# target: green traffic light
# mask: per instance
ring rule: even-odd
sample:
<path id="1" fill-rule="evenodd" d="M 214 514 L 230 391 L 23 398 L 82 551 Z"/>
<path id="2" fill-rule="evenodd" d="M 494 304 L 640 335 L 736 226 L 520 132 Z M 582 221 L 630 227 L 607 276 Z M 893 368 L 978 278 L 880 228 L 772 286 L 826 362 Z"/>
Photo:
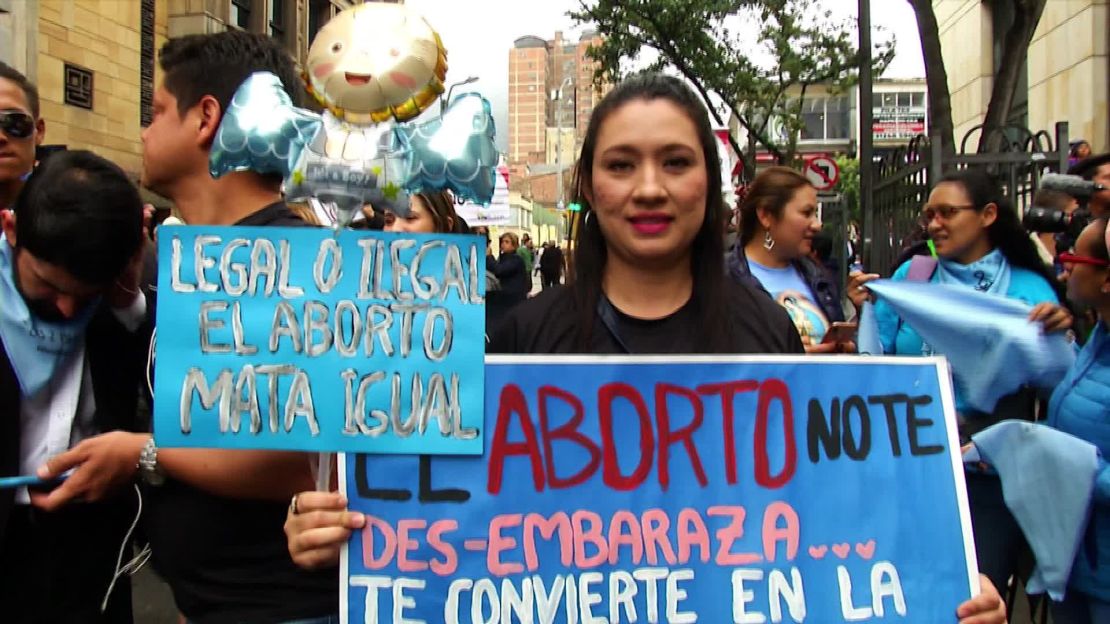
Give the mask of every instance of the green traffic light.
<path id="1" fill-rule="evenodd" d="M 581 209 L 581 205 L 578 203 L 573 202 L 568 205 L 567 210 L 573 212 L 579 212 Z"/>

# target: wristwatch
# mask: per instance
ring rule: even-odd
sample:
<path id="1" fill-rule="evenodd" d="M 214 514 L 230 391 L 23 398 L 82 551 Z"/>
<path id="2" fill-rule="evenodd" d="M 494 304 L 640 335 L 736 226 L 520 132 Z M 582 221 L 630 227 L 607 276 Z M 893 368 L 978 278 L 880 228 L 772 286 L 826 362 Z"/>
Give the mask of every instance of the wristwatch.
<path id="1" fill-rule="evenodd" d="M 158 450 L 152 435 L 147 441 L 140 453 L 138 461 L 138 467 L 140 475 L 143 481 L 152 486 L 161 486 L 165 481 L 165 473 L 159 466 L 157 460 Z"/>

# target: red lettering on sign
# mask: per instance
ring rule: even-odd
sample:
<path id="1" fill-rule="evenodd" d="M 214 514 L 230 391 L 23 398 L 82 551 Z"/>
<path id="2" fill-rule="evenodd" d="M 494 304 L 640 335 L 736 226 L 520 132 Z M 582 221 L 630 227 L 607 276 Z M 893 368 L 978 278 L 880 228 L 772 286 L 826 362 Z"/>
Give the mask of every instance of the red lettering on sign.
<path id="1" fill-rule="evenodd" d="M 758 390 L 759 384 L 753 380 L 743 380 L 716 384 L 708 384 L 702 385 L 697 388 L 698 393 L 710 395 L 715 394 L 720 395 L 722 404 L 724 456 L 727 484 L 734 485 L 737 481 L 737 471 L 735 433 L 734 401 L 737 394 Z"/>
<path id="2" fill-rule="evenodd" d="M 425 570 L 429 567 L 428 562 L 416 559 L 409 559 L 409 553 L 418 551 L 420 545 L 418 541 L 410 538 L 410 531 L 423 531 L 427 526 L 427 522 L 422 519 L 403 519 L 398 521 L 397 528 L 397 567 L 402 572 L 417 572 Z"/>
<path id="3" fill-rule="evenodd" d="M 595 443 L 578 430 L 584 418 L 584 408 L 582 402 L 575 395 L 554 386 L 544 386 L 539 389 L 539 417 L 541 433 L 543 441 L 548 480 L 552 488 L 568 488 L 585 482 L 596 472 L 601 459 L 601 451 Z M 589 453 L 590 459 L 585 466 L 572 476 L 565 478 L 555 475 L 555 457 L 552 445 L 552 440 L 563 440 L 579 445 Z M 559 399 L 572 407 L 573 415 L 571 419 L 556 429 L 551 430 L 548 415 L 548 406 L 551 399 Z"/>
<path id="4" fill-rule="evenodd" d="M 514 537 L 502 535 L 501 528 L 520 526 L 523 518 L 522 514 L 507 514 L 495 516 L 491 521 L 489 527 L 489 536 L 487 548 L 487 568 L 493 575 L 502 576 L 523 572 L 523 566 L 516 562 L 505 562 L 501 560 L 502 551 L 513 550 L 518 543 Z"/>
<path id="5" fill-rule="evenodd" d="M 755 479 L 758 484 L 769 489 L 781 488 L 789 482 L 796 470 L 797 458 L 792 406 L 788 389 L 784 382 L 778 379 L 767 379 L 760 385 L 756 419 L 754 441 L 755 463 Z M 768 424 L 770 403 L 777 399 L 782 405 L 785 459 L 781 473 L 772 476 L 768 451 Z"/>
<path id="6" fill-rule="evenodd" d="M 703 406 L 697 393 L 683 387 L 660 382 L 655 389 L 657 419 L 659 432 L 659 482 L 665 492 L 669 485 L 669 458 L 670 446 L 679 441 L 684 445 L 695 475 L 699 483 L 703 488 L 708 482 L 694 442 L 693 436 L 702 423 L 704 416 Z M 676 395 L 687 399 L 691 404 L 694 414 L 690 423 L 684 427 L 672 431 L 667 401 L 668 395 Z"/>
<path id="7" fill-rule="evenodd" d="M 610 383 L 601 387 L 598 394 L 599 421 L 603 455 L 603 479 L 605 484 L 618 491 L 627 491 L 637 488 L 646 480 L 651 468 L 655 443 L 652 422 L 646 405 L 640 393 L 632 386 L 622 383 Z M 617 458 L 617 449 L 614 442 L 613 421 L 613 402 L 618 398 L 623 398 L 632 404 L 638 418 L 640 458 L 634 471 L 627 477 L 621 474 Z"/>
<path id="8" fill-rule="evenodd" d="M 499 409 L 493 439 L 491 445 L 487 487 L 489 493 L 496 494 L 500 493 L 504 468 L 504 462 L 507 457 L 517 455 L 524 455 L 530 458 L 535 491 L 542 491 L 545 483 L 541 453 L 533 423 L 522 391 L 515 384 L 508 384 L 502 390 L 499 400 Z M 522 442 L 508 442 L 508 434 L 510 419 L 515 415 L 519 421 L 526 440 Z"/>

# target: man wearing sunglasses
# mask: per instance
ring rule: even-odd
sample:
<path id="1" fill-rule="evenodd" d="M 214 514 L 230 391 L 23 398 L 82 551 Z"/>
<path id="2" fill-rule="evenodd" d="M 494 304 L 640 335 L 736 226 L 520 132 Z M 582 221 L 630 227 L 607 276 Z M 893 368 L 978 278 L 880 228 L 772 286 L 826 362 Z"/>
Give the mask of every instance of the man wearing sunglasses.
<path id="1" fill-rule="evenodd" d="M 39 114 L 39 97 L 37 89 L 24 75 L 8 65 L 0 62 L 0 211 L 11 206 L 23 185 L 24 181 L 34 167 L 36 147 L 42 143 L 45 133 L 45 125 Z"/>

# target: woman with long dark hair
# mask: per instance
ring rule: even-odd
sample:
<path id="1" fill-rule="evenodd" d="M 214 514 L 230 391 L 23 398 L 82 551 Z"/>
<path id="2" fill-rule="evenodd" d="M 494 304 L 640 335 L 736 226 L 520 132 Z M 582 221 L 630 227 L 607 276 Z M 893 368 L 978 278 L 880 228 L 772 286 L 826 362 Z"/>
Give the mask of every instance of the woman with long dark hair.
<path id="1" fill-rule="evenodd" d="M 796 331 L 783 311 L 755 287 L 726 280 L 723 264 L 723 202 L 719 167 L 706 165 L 717 162 L 716 141 L 703 104 L 680 80 L 660 75 L 639 75 L 619 85 L 594 109 L 574 176 L 574 200 L 582 206 L 582 224 L 577 232 L 572 286 L 549 289 L 517 308 L 491 340 L 490 351 L 501 353 L 797 353 L 803 351 Z"/>
<path id="2" fill-rule="evenodd" d="M 1034 243 L 1021 225 L 1016 212 L 988 173 L 979 169 L 968 169 L 947 174 L 933 189 L 923 210 L 922 216 L 937 256 L 928 275 L 910 275 L 916 260 L 907 260 L 893 273 L 892 280 L 911 279 L 958 286 L 1022 301 L 1036 307 L 1032 318 L 1043 321 L 1048 330 L 1066 329 L 1070 324 L 1071 316 L 1058 305 L 1059 301 L 1052 284 L 1055 280 L 1048 266 L 1043 263 Z M 933 352 L 917 332 L 880 299 L 874 307 L 885 354 L 927 355 Z M 879 275 L 852 273 L 847 292 L 857 309 L 870 295 L 865 285 Z M 964 417 L 964 433 L 970 434 L 996 421 L 970 410 L 957 394 L 957 408 Z"/>

